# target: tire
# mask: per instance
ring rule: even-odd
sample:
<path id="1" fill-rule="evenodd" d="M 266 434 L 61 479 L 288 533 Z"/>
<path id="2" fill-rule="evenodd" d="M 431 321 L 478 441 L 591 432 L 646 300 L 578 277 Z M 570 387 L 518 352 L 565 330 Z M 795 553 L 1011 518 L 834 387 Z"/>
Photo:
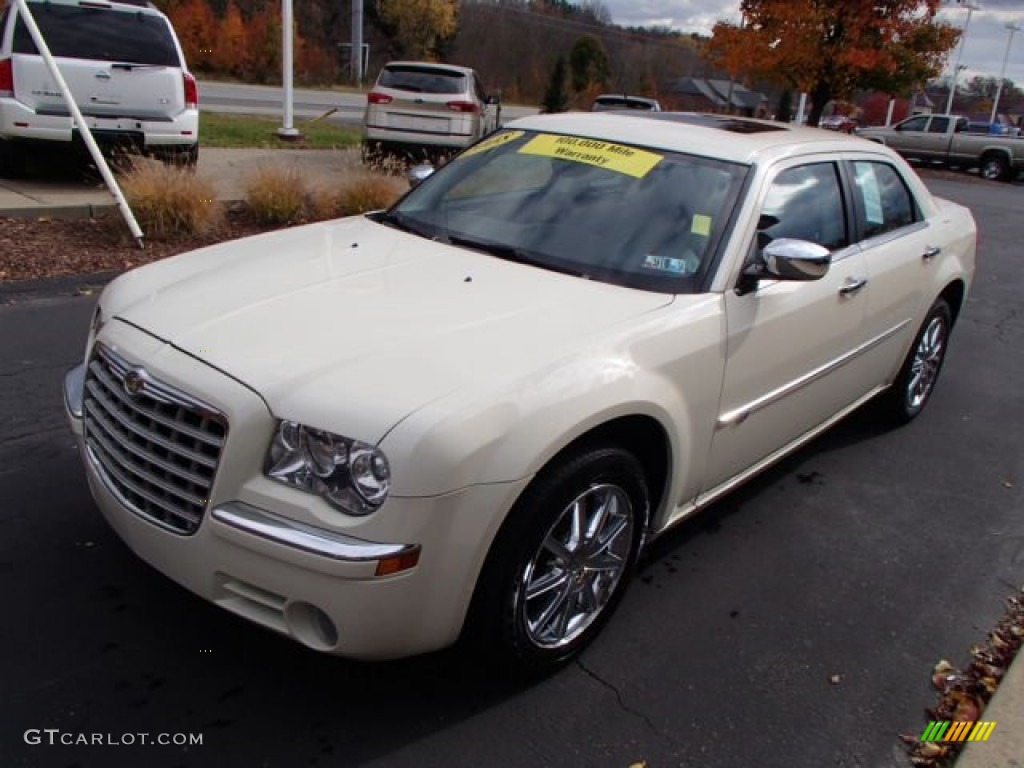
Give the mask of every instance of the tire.
<path id="1" fill-rule="evenodd" d="M 948 303 L 940 297 L 931 307 L 909 350 L 906 358 L 887 396 L 890 412 L 898 424 L 908 423 L 920 414 L 930 399 L 944 362 L 952 326 L 952 316 Z"/>
<path id="2" fill-rule="evenodd" d="M 594 447 L 573 453 L 541 472 L 516 503 L 496 539 L 483 569 L 471 609 L 468 630 L 475 647 L 506 670 L 530 673 L 546 673 L 572 658 L 598 634 L 622 597 L 644 539 L 648 515 L 648 491 L 642 468 L 631 454 L 616 446 Z"/>
<path id="3" fill-rule="evenodd" d="M 999 154 L 990 154 L 983 157 L 980 166 L 980 175 L 985 179 L 995 181 L 1005 181 L 1009 180 L 1009 163 L 1003 155 Z"/>

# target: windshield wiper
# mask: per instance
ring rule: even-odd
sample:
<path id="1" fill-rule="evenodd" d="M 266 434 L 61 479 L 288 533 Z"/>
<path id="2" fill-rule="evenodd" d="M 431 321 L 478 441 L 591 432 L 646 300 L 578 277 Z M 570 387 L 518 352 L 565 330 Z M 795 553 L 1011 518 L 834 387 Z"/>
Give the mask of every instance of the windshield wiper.
<path id="1" fill-rule="evenodd" d="M 449 235 L 446 241 L 450 244 L 470 248 L 496 257 L 505 260 L 545 269 L 577 277 L 588 278 L 586 274 L 577 270 L 557 265 L 530 255 L 522 249 L 507 245 L 477 240 L 460 236 Z"/>

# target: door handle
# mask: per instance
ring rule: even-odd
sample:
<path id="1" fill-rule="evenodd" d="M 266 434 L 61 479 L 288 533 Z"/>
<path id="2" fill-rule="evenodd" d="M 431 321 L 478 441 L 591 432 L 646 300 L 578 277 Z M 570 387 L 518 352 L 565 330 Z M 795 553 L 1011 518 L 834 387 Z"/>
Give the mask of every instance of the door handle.
<path id="1" fill-rule="evenodd" d="M 843 286 L 839 290 L 839 294 L 842 296 L 852 296 L 861 290 L 868 282 L 866 278 L 852 278 L 847 278 L 847 279 Z"/>
<path id="2" fill-rule="evenodd" d="M 926 263 L 941 253 L 941 247 L 933 246 L 927 246 L 922 254 L 922 258 Z"/>

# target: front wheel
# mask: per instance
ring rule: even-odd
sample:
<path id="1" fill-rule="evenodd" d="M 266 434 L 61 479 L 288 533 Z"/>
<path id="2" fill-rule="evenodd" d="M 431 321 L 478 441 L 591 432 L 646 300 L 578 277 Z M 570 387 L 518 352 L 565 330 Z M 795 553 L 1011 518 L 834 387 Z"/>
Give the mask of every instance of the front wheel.
<path id="1" fill-rule="evenodd" d="M 648 516 L 648 490 L 642 469 L 632 454 L 611 445 L 573 453 L 539 475 L 516 504 L 496 540 L 484 568 L 473 605 L 470 631 L 486 653 L 519 670 L 536 672 L 551 669 L 572 657 L 596 636 L 620 600 L 642 544 Z"/>
<path id="2" fill-rule="evenodd" d="M 947 302 L 940 297 L 931 307 L 912 345 L 887 397 L 892 412 L 898 423 L 907 423 L 916 417 L 924 408 L 931 396 L 945 359 L 952 323 L 951 311 Z"/>

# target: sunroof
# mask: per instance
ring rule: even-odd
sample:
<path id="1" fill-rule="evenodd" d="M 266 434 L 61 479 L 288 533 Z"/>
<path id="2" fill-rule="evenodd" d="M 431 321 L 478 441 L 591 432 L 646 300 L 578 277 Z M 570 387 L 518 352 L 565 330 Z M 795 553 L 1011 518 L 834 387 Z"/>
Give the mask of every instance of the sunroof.
<path id="1" fill-rule="evenodd" d="M 739 134 L 752 134 L 787 130 L 786 126 L 744 119 L 733 116 L 695 113 L 652 112 L 640 114 L 633 113 L 648 119 L 660 120 L 697 125 Z"/>

